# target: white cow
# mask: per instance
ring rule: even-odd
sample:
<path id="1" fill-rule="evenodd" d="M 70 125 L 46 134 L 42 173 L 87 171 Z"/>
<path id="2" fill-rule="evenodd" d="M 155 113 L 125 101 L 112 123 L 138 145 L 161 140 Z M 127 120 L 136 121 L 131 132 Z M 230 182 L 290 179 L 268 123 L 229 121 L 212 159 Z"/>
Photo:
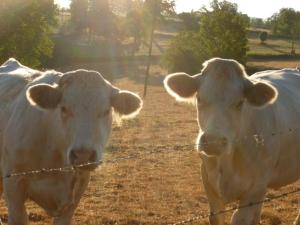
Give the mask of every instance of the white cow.
<path id="1" fill-rule="evenodd" d="M 14 59 L 10 59 L 0 67 L 0 143 L 2 147 L 0 153 L 1 162 L 0 173 L 2 177 L 0 184 L 0 197 L 4 187 L 4 194 L 7 204 L 9 213 L 8 220 L 9 225 L 22 225 L 27 224 L 27 216 L 24 203 L 29 198 L 45 209 L 48 214 L 54 217 L 54 225 L 66 225 L 71 223 L 72 217 L 81 197 L 89 182 L 90 172 L 98 166 L 90 166 L 79 169 L 72 173 L 68 172 L 57 172 L 26 176 L 5 177 L 10 174 L 46 168 L 56 168 L 93 162 L 101 160 L 104 147 L 108 139 L 112 122 L 112 111 L 123 117 L 131 117 L 136 115 L 142 107 L 142 100 L 136 95 L 127 91 L 122 91 L 112 85 L 96 71 L 78 70 L 63 74 L 55 71 L 42 72 L 33 70 L 22 65 Z"/>
<path id="2" fill-rule="evenodd" d="M 195 100 L 198 112 L 199 135 L 197 141 L 198 149 L 202 159 L 202 179 L 207 195 L 211 212 L 217 212 L 225 209 L 226 204 L 237 200 L 241 206 L 264 200 L 267 188 L 278 188 L 297 181 L 300 177 L 300 73 L 295 69 L 288 69 L 260 72 L 248 77 L 243 66 L 236 61 L 218 58 L 214 58 L 204 63 L 204 67 L 200 74 L 192 76 L 182 73 L 170 74 L 165 80 L 165 86 L 168 92 L 178 100 L 188 101 Z M 257 225 L 260 219 L 262 204 L 239 209 L 234 212 L 231 221 L 231 225 Z M 210 217 L 210 225 L 224 225 L 224 214 Z M 295 225 L 300 225 L 300 218 L 295 221 Z"/>

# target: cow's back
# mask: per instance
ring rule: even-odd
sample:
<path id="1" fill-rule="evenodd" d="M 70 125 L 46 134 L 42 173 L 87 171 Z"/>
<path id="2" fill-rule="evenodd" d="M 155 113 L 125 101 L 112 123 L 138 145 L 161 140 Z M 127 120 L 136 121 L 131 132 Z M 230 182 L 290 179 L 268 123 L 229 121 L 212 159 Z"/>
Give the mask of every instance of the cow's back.
<path id="1" fill-rule="evenodd" d="M 12 103 L 17 97 L 28 83 L 36 77 L 41 75 L 41 71 L 33 70 L 29 68 L 24 66 L 14 59 L 9 59 L 9 60 L 5 62 L 1 67 L 0 65 L 0 110 L 2 111 L 7 108 L 7 106 L 11 105 Z"/>
<path id="2" fill-rule="evenodd" d="M 4 133 L 7 126 L 11 119 L 13 112 L 19 109 L 20 105 L 19 103 L 23 100 L 24 104 L 29 104 L 25 101 L 25 97 L 26 87 L 35 79 L 41 76 L 42 72 L 32 69 L 22 65 L 16 60 L 12 58 L 12 59 L 7 60 L 4 64 L 0 66 L 0 147 L 1 145 L 0 152 L 0 162 L 3 155 L 3 149 Z M 0 176 L 1 174 L 1 168 L 0 170 Z"/>
<path id="3" fill-rule="evenodd" d="M 2 146 L 3 132 L 9 119 L 11 113 L 13 109 L 14 102 L 27 85 L 29 81 L 31 76 L 33 77 L 40 73 L 39 72 L 26 67 L 22 65 L 14 59 L 10 59 L 4 63 L 0 68 L 0 146 Z M 1 151 L 0 149 L 0 160 L 1 158 Z"/>

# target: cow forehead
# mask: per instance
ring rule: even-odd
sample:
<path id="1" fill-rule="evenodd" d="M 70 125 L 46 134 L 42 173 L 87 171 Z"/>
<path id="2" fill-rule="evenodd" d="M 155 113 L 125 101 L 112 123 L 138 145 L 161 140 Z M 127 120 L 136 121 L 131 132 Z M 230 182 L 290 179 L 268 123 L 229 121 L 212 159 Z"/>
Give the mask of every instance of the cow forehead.
<path id="1" fill-rule="evenodd" d="M 84 70 L 80 70 L 72 71 L 64 74 L 61 78 L 59 82 L 59 83 L 61 87 L 72 86 L 79 88 L 100 88 L 103 86 L 107 86 L 109 83 L 103 78 L 101 74 L 95 71 Z"/>
<path id="2" fill-rule="evenodd" d="M 219 60 L 208 63 L 205 67 L 202 72 L 203 78 L 200 87 L 198 91 L 198 95 L 200 99 L 203 99 L 208 102 L 217 102 L 230 103 L 242 97 L 244 84 L 244 80 L 245 78 L 241 69 L 234 61 Z"/>
<path id="3" fill-rule="evenodd" d="M 60 86 L 62 86 L 63 92 L 63 100 L 67 101 L 70 105 L 74 105 L 81 106 L 85 108 L 93 108 L 98 107 L 105 106 L 110 103 L 110 99 L 112 88 L 110 84 L 97 72 L 91 71 L 80 70 L 63 75 L 60 82 Z"/>

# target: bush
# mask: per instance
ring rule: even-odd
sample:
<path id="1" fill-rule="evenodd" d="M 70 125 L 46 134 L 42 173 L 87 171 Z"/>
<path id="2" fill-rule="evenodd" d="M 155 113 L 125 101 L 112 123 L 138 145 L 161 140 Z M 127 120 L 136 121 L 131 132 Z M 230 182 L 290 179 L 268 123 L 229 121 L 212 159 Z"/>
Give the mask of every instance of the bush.
<path id="1" fill-rule="evenodd" d="M 260 33 L 259 37 L 261 41 L 261 43 L 263 43 L 267 40 L 268 36 L 268 33 L 265 31 L 264 31 Z"/>
<path id="2" fill-rule="evenodd" d="M 52 0 L 42 0 L 44 1 L 36 0 L 1 0 L 0 7 L 0 41 L 1 45 L 0 50 L 0 62 L 4 62 L 11 57 L 15 57 L 24 64 L 31 67 L 39 68 L 44 61 L 50 60 L 52 53 L 53 43 L 50 37 L 52 27 L 56 25 L 56 14 L 57 10 Z"/>
<path id="3" fill-rule="evenodd" d="M 181 32 L 178 36 L 177 35 L 171 43 L 170 46 L 164 55 L 162 61 L 163 65 L 171 72 L 180 71 L 185 72 L 190 74 L 194 74 L 200 72 L 202 62 L 203 62 L 211 57 L 204 49 L 200 48 L 202 47 L 198 44 L 201 43 L 200 38 L 198 34 L 194 32 Z"/>
<path id="4" fill-rule="evenodd" d="M 212 12 L 204 8 L 200 13 L 200 28 L 199 32 L 183 32 L 178 35 L 171 44 L 164 57 L 163 63 L 171 72 L 178 71 L 188 72 L 192 73 L 199 72 L 202 64 L 206 60 L 213 57 L 218 57 L 234 59 L 242 63 L 246 63 L 247 58 L 246 54 L 248 49 L 247 44 L 248 42 L 246 34 L 246 29 L 249 24 L 249 19 L 246 15 L 242 14 L 237 11 L 237 5 L 226 1 L 220 2 L 214 0 L 211 4 Z"/>

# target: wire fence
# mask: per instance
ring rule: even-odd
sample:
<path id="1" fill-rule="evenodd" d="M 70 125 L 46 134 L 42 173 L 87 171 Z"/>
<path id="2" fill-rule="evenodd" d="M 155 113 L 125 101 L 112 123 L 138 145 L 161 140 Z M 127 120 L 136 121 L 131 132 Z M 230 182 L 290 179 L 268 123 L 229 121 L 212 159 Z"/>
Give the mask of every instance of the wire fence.
<path id="1" fill-rule="evenodd" d="M 237 206 L 232 207 L 225 210 L 220 211 L 216 212 L 207 213 L 193 217 L 187 219 L 182 221 L 167 225 L 180 225 L 190 223 L 196 221 L 202 220 L 203 219 L 207 219 L 207 218 L 216 216 L 228 213 L 233 212 L 236 210 L 253 207 L 253 206 L 260 205 L 264 203 L 268 203 L 277 199 L 280 199 L 296 193 L 300 193 L 300 188 L 297 188 L 297 189 L 280 194 L 272 197 L 266 198 L 264 200 L 253 202 L 251 202 L 248 204 Z"/>
<path id="2" fill-rule="evenodd" d="M 58 172 L 66 173 L 76 171 L 76 169 L 80 169 L 94 165 L 99 165 L 103 163 L 118 163 L 119 161 L 130 160 L 136 159 L 137 160 L 141 158 L 137 155 L 133 155 L 131 156 L 127 156 L 105 161 L 101 160 L 75 165 L 70 165 L 62 167 L 56 168 L 43 168 L 35 170 L 18 172 L 14 172 L 6 175 L 2 178 L 6 179 L 14 177 L 26 176 L 42 174 Z M 170 144 L 159 145 L 147 144 L 140 144 L 130 145 L 130 148 L 137 148 L 146 150 L 152 148 L 156 149 L 149 151 L 146 153 L 147 155 L 151 154 L 162 153 L 168 151 L 177 151 L 188 150 L 186 149 L 192 150 L 200 148 L 204 148 L 216 144 L 221 145 L 225 143 L 222 139 L 217 141 L 211 141 L 199 144 L 178 144 L 174 145 Z M 270 135 L 256 134 L 240 137 L 235 139 L 234 143 L 239 143 L 245 140 L 250 140 L 254 141 L 256 147 L 265 145 L 265 139 L 269 137 L 276 137 L 285 133 L 289 131 L 289 133 L 298 131 L 298 129 L 293 129 L 289 128 L 288 130 L 284 132 L 270 133 Z M 129 147 L 121 144 L 116 145 L 112 145 L 111 148 L 115 149 L 120 148 Z"/>
<path id="3" fill-rule="evenodd" d="M 146 155 L 150 155 L 169 152 L 182 151 L 194 151 L 195 148 L 200 147 L 200 148 L 214 144 L 223 144 L 223 141 L 215 141 L 213 142 L 207 142 L 201 145 L 193 144 L 161 145 L 141 144 L 129 145 L 131 146 L 119 144 L 110 146 L 114 149 L 119 148 L 137 148 L 142 149 L 147 151 L 142 154 L 136 154 L 128 156 L 107 160 L 100 160 L 77 165 L 72 165 L 56 168 L 43 168 L 36 170 L 17 172 L 11 173 L 4 176 L 3 179 L 8 179 L 17 177 L 28 176 L 33 176 L 42 174 L 57 173 L 71 173 L 76 171 L 76 170 L 91 166 L 104 164 L 112 164 L 127 160 L 137 160 L 141 159 Z M 277 199 L 283 198 L 296 193 L 300 193 L 300 188 L 295 189 L 278 195 L 266 198 L 263 200 L 255 202 L 251 202 L 248 204 L 235 206 L 221 211 L 208 213 L 207 211 L 199 213 L 199 215 L 194 216 L 178 222 L 167 224 L 168 225 L 179 225 L 186 224 L 216 216 L 232 212 L 239 209 L 243 209 L 270 202 Z M 265 146 L 265 139 L 268 137 L 274 137 L 289 132 L 295 132 L 299 129 L 289 129 L 284 132 L 271 133 L 270 135 L 264 135 L 258 134 L 247 136 L 241 137 L 234 142 L 240 142 L 245 139 L 253 139 L 253 140 L 257 147 L 258 145 Z M 147 150 L 154 147 L 154 150 L 149 151 Z"/>

